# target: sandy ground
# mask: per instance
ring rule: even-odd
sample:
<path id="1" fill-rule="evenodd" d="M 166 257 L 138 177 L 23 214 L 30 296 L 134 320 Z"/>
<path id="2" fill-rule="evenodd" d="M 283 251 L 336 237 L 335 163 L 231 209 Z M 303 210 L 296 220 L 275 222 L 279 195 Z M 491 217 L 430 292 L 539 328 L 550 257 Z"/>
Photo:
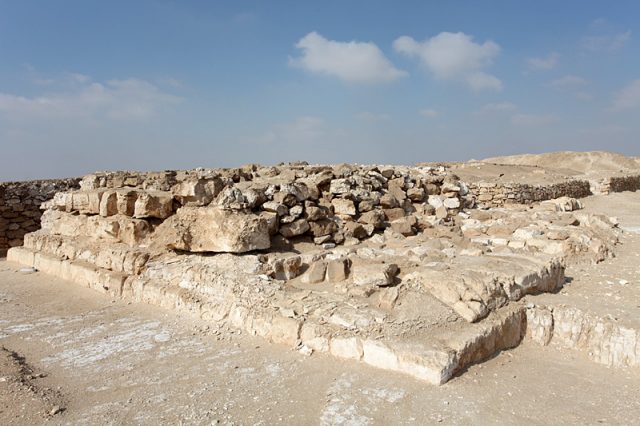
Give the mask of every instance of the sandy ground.
<path id="1" fill-rule="evenodd" d="M 373 424 L 600 424 L 640 424 L 640 373 L 635 369 L 610 369 L 593 363 L 581 354 L 525 344 L 474 367 L 442 387 L 436 387 L 396 374 L 381 371 L 353 362 L 342 362 L 317 353 L 310 357 L 246 336 L 221 337 L 206 332 L 188 319 L 154 307 L 113 302 L 92 291 L 38 273 L 28 274 L 17 272 L 17 264 L 0 262 L 0 345 L 21 357 L 37 373 L 31 381 L 39 389 L 48 389 L 44 397 L 36 393 L 15 394 L 4 379 L 0 384 L 0 424 L 323 424 L 362 425 Z M 2 363 L 0 377 L 7 378 L 13 372 Z M 56 404 L 65 410 L 50 416 Z"/>

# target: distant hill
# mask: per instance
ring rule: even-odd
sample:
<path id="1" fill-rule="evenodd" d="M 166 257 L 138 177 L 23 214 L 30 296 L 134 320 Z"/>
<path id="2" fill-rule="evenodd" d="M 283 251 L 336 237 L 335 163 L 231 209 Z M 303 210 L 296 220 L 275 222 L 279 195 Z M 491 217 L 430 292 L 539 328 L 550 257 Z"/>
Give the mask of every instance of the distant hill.
<path id="1" fill-rule="evenodd" d="M 629 157 L 621 154 L 603 151 L 579 152 L 565 151 L 540 154 L 527 154 L 508 156 L 485 158 L 482 162 L 510 165 L 539 166 L 547 168 L 562 170 L 571 170 L 580 173 L 585 173 L 601 171 L 617 171 L 635 169 L 640 169 L 640 157 Z"/>

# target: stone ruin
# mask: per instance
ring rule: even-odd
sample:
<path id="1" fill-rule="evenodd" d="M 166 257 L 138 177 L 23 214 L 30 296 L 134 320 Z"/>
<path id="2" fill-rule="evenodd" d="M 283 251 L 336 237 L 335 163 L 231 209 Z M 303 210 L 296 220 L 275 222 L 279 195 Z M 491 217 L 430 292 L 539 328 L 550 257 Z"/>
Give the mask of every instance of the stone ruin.
<path id="1" fill-rule="evenodd" d="M 567 262 L 598 262 L 611 255 L 619 234 L 614 218 L 580 212 L 581 202 L 569 195 L 584 196 L 584 185 L 578 184 L 548 191 L 554 199 L 526 205 L 526 197 L 507 197 L 499 204 L 481 188 L 495 188 L 464 182 L 444 165 L 378 166 L 347 165 L 327 166 L 292 163 L 269 167 L 251 165 L 234 169 L 203 169 L 150 173 L 120 172 L 90 174 L 81 180 L 79 189 L 59 192 L 43 205 L 42 229 L 25 235 L 24 246 L 9 249 L 8 259 L 102 292 L 113 298 L 148 303 L 185 312 L 219 329 L 237 329 L 307 353 L 320 352 L 398 372 L 439 385 L 471 365 L 528 339 L 547 345 L 550 319 L 545 313 L 519 301 L 527 294 L 558 291 L 564 285 Z M 640 361 L 640 343 L 625 360 L 628 365 Z"/>

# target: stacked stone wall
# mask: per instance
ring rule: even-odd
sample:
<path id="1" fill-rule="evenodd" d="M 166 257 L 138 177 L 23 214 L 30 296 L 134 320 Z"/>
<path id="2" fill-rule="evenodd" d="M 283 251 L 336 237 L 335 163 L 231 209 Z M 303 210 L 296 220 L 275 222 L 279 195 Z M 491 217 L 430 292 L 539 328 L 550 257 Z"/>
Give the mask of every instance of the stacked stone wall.
<path id="1" fill-rule="evenodd" d="M 80 178 L 72 178 L 71 179 L 43 180 L 0 183 L 0 256 L 3 256 L 10 247 L 23 245 L 24 234 L 38 230 L 40 226 L 40 218 L 42 214 L 40 207 L 42 203 L 53 198 L 56 192 L 79 188 Z"/>
<path id="2" fill-rule="evenodd" d="M 575 198 L 581 198 L 591 195 L 590 184 L 587 180 L 574 180 L 560 183 L 547 185 L 534 185 L 515 183 L 473 182 L 468 182 L 467 184 L 476 201 L 476 206 L 481 208 L 500 207 L 506 204 L 526 204 L 553 199 L 565 196 Z"/>

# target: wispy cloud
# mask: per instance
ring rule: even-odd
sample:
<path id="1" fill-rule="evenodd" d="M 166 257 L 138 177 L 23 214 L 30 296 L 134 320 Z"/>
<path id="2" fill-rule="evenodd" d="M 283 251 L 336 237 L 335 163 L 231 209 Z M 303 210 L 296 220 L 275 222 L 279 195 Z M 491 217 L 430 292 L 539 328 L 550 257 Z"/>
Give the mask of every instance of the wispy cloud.
<path id="1" fill-rule="evenodd" d="M 438 110 L 432 109 L 428 108 L 430 109 L 423 109 L 419 111 L 419 114 L 424 117 L 429 118 L 435 118 L 439 116 L 440 114 Z"/>
<path id="2" fill-rule="evenodd" d="M 562 89 L 581 87 L 588 85 L 588 81 L 581 77 L 574 75 L 567 75 L 560 78 L 552 80 L 549 85 L 555 88 Z"/>
<path id="3" fill-rule="evenodd" d="M 362 111 L 355 115 L 357 119 L 370 122 L 374 122 L 389 121 L 392 117 L 388 114 L 382 113 L 378 113 L 367 111 Z"/>
<path id="4" fill-rule="evenodd" d="M 501 51 L 500 46 L 491 40 L 480 44 L 473 41 L 473 37 L 462 32 L 456 33 L 442 32 L 435 36 L 420 42 L 408 36 L 402 36 L 394 41 L 393 46 L 396 51 L 409 57 L 415 57 L 419 59 L 424 67 L 432 73 L 436 78 L 446 80 L 457 80 L 465 82 L 471 89 L 478 91 L 487 89 L 500 91 L 503 83 L 496 77 L 483 71 L 486 68 L 490 66 Z"/>
<path id="5" fill-rule="evenodd" d="M 545 71 L 553 69 L 558 65 L 560 56 L 557 52 L 551 52 L 548 56 L 544 57 L 535 57 L 527 58 L 526 61 L 528 68 L 532 70 L 540 70 Z"/>
<path id="6" fill-rule="evenodd" d="M 511 116 L 511 124 L 518 126 L 523 126 L 536 127 L 549 125 L 558 122 L 558 118 L 552 115 L 546 115 L 526 114 L 520 113 Z"/>
<path id="7" fill-rule="evenodd" d="M 314 116 L 301 116 L 290 122 L 278 124 L 273 126 L 265 133 L 254 141 L 260 144 L 272 145 L 277 144 L 301 146 L 314 143 L 320 142 L 323 136 L 326 132 L 326 125 L 325 121 L 322 117 Z"/>
<path id="8" fill-rule="evenodd" d="M 144 80 L 137 79 L 111 80 L 103 83 L 93 82 L 87 75 L 69 73 L 68 75 L 75 83 L 72 87 L 31 97 L 7 93 L 0 93 L 0 115 L 10 120 L 28 122 L 34 120 L 45 121 L 67 119 L 85 119 L 97 121 L 112 120 L 144 120 L 150 118 L 162 109 L 180 102 L 181 98 L 162 91 L 154 85 Z"/>
<path id="9" fill-rule="evenodd" d="M 375 43 L 353 41 L 345 42 L 329 40 L 316 32 L 311 32 L 298 41 L 295 47 L 301 50 L 301 56 L 294 58 L 289 58 L 289 64 L 313 73 L 329 75 L 350 83 L 359 83 L 370 84 L 390 82 L 407 75 L 405 71 L 399 70 L 388 60 Z"/>
<path id="10" fill-rule="evenodd" d="M 616 93 L 614 95 L 612 104 L 611 109 L 614 111 L 620 111 L 624 110 L 633 109 L 640 107 L 640 79 L 638 79 L 633 81 Z"/>
<path id="11" fill-rule="evenodd" d="M 582 47 L 587 50 L 595 52 L 613 52 L 622 49 L 627 42 L 631 39 L 632 32 L 629 29 L 628 31 L 614 34 L 596 35 L 585 36 L 582 40 Z"/>
<path id="12" fill-rule="evenodd" d="M 486 104 L 479 109 L 475 114 L 480 114 L 480 115 L 484 114 L 499 113 L 509 113 L 513 112 L 517 110 L 517 106 L 510 102 L 501 102 L 497 103 L 490 103 Z"/>

